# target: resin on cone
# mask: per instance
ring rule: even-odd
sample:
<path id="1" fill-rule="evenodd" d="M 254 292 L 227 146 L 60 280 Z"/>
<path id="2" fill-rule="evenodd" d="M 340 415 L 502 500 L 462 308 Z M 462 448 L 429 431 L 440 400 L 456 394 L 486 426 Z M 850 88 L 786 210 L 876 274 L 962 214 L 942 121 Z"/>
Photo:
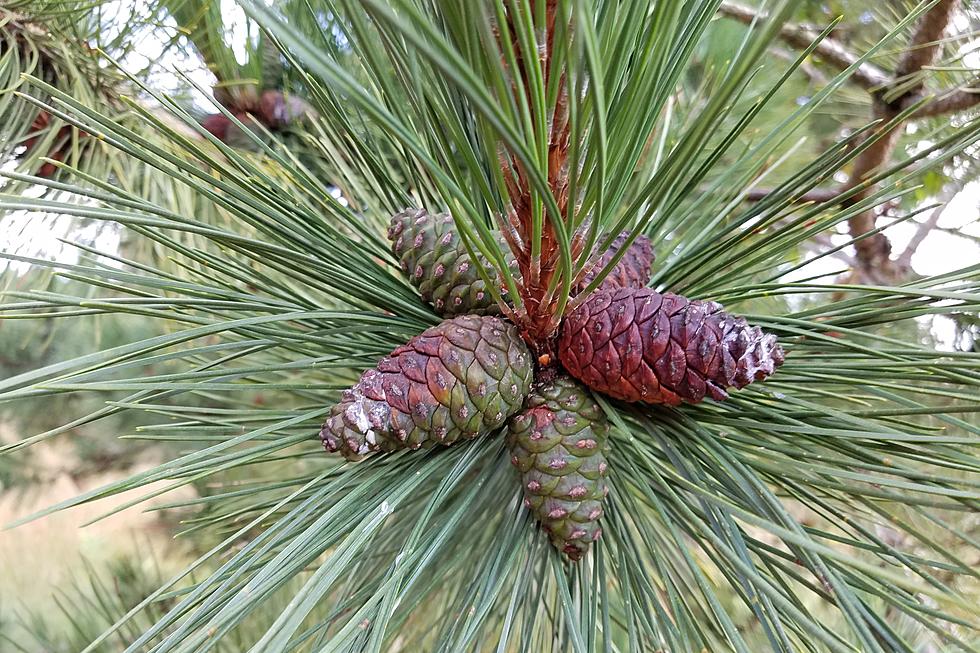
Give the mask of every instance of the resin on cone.
<path id="1" fill-rule="evenodd" d="M 527 398 L 524 409 L 509 421 L 508 441 L 513 463 L 520 471 L 525 503 L 548 533 L 553 544 L 572 560 L 579 560 L 602 534 L 598 522 L 603 510 L 602 503 L 608 491 L 606 480 L 608 468 L 606 459 L 609 425 L 601 409 L 584 386 L 564 375 L 535 388 Z"/>
<path id="2" fill-rule="evenodd" d="M 415 449 L 432 444 L 449 445 L 459 440 L 474 438 L 497 429 L 520 408 L 530 388 L 533 366 L 530 352 L 514 326 L 495 317 L 461 316 L 432 327 L 396 349 L 373 369 L 366 371 L 357 384 L 345 392 L 321 430 L 320 437 L 326 449 L 354 460 L 370 452 L 408 448 Z"/>
<path id="3" fill-rule="evenodd" d="M 696 403 L 708 396 L 718 401 L 727 398 L 726 387 L 740 388 L 770 376 L 783 361 L 784 354 L 775 337 L 749 325 L 744 319 L 727 314 L 718 303 L 692 300 L 670 293 L 662 294 L 650 289 L 623 288 L 615 291 L 596 292 L 566 318 L 559 342 L 559 357 L 566 371 L 592 389 L 625 401 L 675 405 L 683 402 Z"/>
<path id="4" fill-rule="evenodd" d="M 640 235 L 636 238 L 619 261 L 597 287 L 595 291 L 614 290 L 618 288 L 644 288 L 650 280 L 654 256 L 651 242 L 648 237 Z M 629 232 L 621 232 L 610 246 L 599 258 L 591 269 L 576 286 L 576 292 L 582 292 L 588 285 L 621 249 L 629 236 Z"/>
<path id="5" fill-rule="evenodd" d="M 422 298 L 433 306 L 438 314 L 444 317 L 467 314 L 480 315 L 497 315 L 500 310 L 456 230 L 452 217 L 448 213 L 430 214 L 426 210 L 412 209 L 395 215 L 391 220 L 388 235 L 393 244 L 392 252 L 411 282 L 419 291 Z M 501 240 L 502 246 L 513 274 L 519 274 L 516 262 L 511 256 L 508 246 Z M 488 260 L 482 263 L 490 280 L 497 280 L 497 272 Z"/>

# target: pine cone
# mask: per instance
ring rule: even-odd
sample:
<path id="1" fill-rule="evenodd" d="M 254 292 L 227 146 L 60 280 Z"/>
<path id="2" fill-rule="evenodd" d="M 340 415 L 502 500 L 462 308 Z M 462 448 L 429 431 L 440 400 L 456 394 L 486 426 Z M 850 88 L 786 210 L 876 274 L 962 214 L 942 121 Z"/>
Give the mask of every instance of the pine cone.
<path id="1" fill-rule="evenodd" d="M 621 400 L 676 405 L 682 402 L 697 403 L 707 395 L 718 401 L 727 398 L 726 387 L 740 388 L 771 375 L 784 359 L 784 354 L 775 337 L 747 324 L 745 320 L 724 312 L 719 304 L 688 299 L 671 293 L 661 294 L 653 290 L 624 288 L 615 291 L 597 292 L 566 318 L 559 342 L 559 358 L 569 373 L 592 389 Z"/>
<path id="2" fill-rule="evenodd" d="M 650 281 L 651 269 L 654 258 L 651 241 L 645 236 L 638 236 L 630 246 L 617 264 L 596 288 L 596 292 L 606 290 L 614 290 L 618 288 L 643 288 Z M 576 286 L 575 293 L 581 292 L 595 277 L 622 247 L 630 233 L 625 231 L 620 233 L 607 250 L 599 257 L 594 266 L 582 279 Z"/>
<path id="3" fill-rule="evenodd" d="M 266 90 L 260 95 L 258 114 L 263 124 L 273 131 L 284 129 L 311 115 L 313 111 L 309 104 L 295 95 L 287 94 L 277 90 Z"/>
<path id="4" fill-rule="evenodd" d="M 334 407 L 320 434 L 325 448 L 353 460 L 369 452 L 408 448 L 415 449 L 435 443 L 450 445 L 461 439 L 471 439 L 497 429 L 520 408 L 530 388 L 533 370 L 531 355 L 515 327 L 495 317 L 460 316 L 428 329 L 380 361 L 376 368 L 365 372 L 356 385 L 344 392 L 341 402 Z"/>
<path id="5" fill-rule="evenodd" d="M 609 425 L 601 409 L 585 388 L 569 377 L 561 376 L 555 380 L 534 389 L 526 400 L 524 410 L 510 420 L 508 441 L 512 454 L 512 462 L 520 471 L 526 504 L 549 534 L 553 545 L 573 560 L 579 560 L 602 533 L 597 521 L 602 514 L 602 502 L 608 492 L 605 479 L 608 469 L 606 458 Z"/>
<path id="6" fill-rule="evenodd" d="M 497 315 L 500 311 L 456 231 L 452 217 L 446 213 L 431 215 L 427 211 L 413 209 L 394 215 L 387 234 L 393 243 L 393 253 L 412 283 L 419 291 L 423 299 L 431 304 L 439 315 L 446 317 L 465 314 Z M 501 243 L 513 274 L 519 274 L 516 262 L 510 255 L 510 250 L 501 237 Z M 498 274 L 489 261 L 482 262 L 490 278 L 495 280 Z"/>

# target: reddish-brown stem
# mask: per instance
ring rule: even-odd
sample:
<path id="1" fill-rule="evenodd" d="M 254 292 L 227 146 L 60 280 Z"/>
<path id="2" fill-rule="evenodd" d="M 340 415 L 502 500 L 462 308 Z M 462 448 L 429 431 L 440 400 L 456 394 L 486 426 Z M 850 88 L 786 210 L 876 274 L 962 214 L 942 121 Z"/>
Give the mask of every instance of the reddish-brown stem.
<path id="1" fill-rule="evenodd" d="M 559 244 L 553 224 L 546 214 L 542 221 L 540 250 L 537 256 L 532 255 L 534 211 L 545 211 L 540 198 L 535 197 L 527 170 L 511 152 L 504 152 L 501 159 L 510 204 L 507 217 L 517 237 L 504 233 L 517 261 L 522 278 L 518 286 L 522 307 L 516 317 L 523 334 L 537 355 L 557 360 L 554 354 L 556 299 L 547 291 L 554 280 L 559 260 Z M 568 177 L 567 160 L 570 143 L 570 134 L 564 88 L 566 79 L 564 71 L 560 71 L 558 101 L 551 114 L 548 142 L 546 179 L 548 190 L 557 206 L 560 218 L 564 218 L 568 201 Z M 542 81 L 547 87 L 551 73 L 551 57 L 555 43 L 556 26 L 559 16 L 557 0 L 536 0 L 532 3 L 533 13 L 537 16 L 537 2 L 545 2 L 545 18 L 538 44 L 538 63 L 527 62 L 515 37 L 516 31 L 512 16 L 508 16 L 507 33 L 513 40 L 516 70 L 511 70 L 511 86 L 516 98 L 523 86 L 525 99 L 532 97 L 530 65 L 539 65 L 544 77 Z"/>

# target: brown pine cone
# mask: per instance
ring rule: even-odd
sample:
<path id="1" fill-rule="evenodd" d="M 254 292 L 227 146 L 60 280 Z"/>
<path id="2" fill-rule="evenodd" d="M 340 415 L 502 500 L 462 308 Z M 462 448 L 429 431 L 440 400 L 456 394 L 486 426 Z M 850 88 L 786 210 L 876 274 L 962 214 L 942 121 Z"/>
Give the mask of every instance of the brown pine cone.
<path id="1" fill-rule="evenodd" d="M 321 430 L 320 437 L 326 449 L 354 460 L 372 451 L 389 451 L 406 448 L 415 449 L 435 443 L 448 445 L 462 439 L 471 439 L 497 429 L 520 408 L 530 389 L 533 370 L 531 355 L 515 327 L 495 317 L 460 316 L 428 329 L 382 359 L 375 369 L 367 370 L 353 387 L 345 392 Z"/>
<path id="2" fill-rule="evenodd" d="M 651 269 L 654 258 L 651 242 L 648 237 L 640 235 L 636 238 L 616 265 L 596 288 L 596 292 L 621 288 L 643 288 L 650 281 Z M 594 266 L 575 287 L 575 293 L 581 292 L 598 274 L 616 254 L 622 247 L 629 235 L 628 231 L 621 232 L 610 246 L 596 262 Z"/>
<path id="3" fill-rule="evenodd" d="M 263 123 L 271 130 L 282 130 L 313 114 L 312 107 L 299 97 L 276 90 L 266 90 L 261 95 L 258 108 L 258 115 Z"/>
<path id="4" fill-rule="evenodd" d="M 623 288 L 615 291 L 596 292 L 566 318 L 559 342 L 559 359 L 568 372 L 593 390 L 627 401 L 676 405 L 682 402 L 697 403 L 707 395 L 716 400 L 728 398 L 726 387 L 740 388 L 771 375 L 784 359 L 784 354 L 775 337 L 747 324 L 744 319 L 727 314 L 718 303 L 692 300 L 670 293 L 662 294 L 650 289 Z"/>

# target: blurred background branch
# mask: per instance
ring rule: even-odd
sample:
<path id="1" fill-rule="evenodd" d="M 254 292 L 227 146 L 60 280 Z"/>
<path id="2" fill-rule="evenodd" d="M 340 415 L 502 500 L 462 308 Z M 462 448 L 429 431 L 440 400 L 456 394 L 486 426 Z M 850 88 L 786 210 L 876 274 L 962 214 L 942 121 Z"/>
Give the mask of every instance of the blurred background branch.
<path id="1" fill-rule="evenodd" d="M 963 38 L 956 34 L 949 35 L 954 17 L 963 7 L 962 0 L 937 0 L 918 20 L 893 70 L 889 72 L 868 60 L 863 60 L 836 39 L 833 33 L 817 44 L 812 56 L 840 72 L 855 67 L 847 81 L 869 92 L 872 118 L 879 125 L 864 137 L 871 144 L 861 151 L 851 166 L 847 180 L 834 188 L 813 190 L 798 197 L 797 202 L 832 202 L 840 195 L 845 206 L 851 206 L 874 194 L 875 185 L 866 183 L 892 164 L 898 142 L 909 121 L 927 118 L 947 117 L 951 114 L 971 114 L 980 101 L 980 92 L 973 88 L 977 80 L 975 74 L 953 88 L 937 89 L 927 87 L 929 69 L 941 61 L 945 48 Z M 865 283 L 886 283 L 908 278 L 912 253 L 925 239 L 922 225 L 912 245 L 900 256 L 892 257 L 892 245 L 885 231 L 874 233 L 880 212 L 878 207 L 871 207 L 849 218 L 848 227 L 856 252 L 852 280 Z M 785 24 L 778 34 L 784 42 L 798 49 L 806 48 L 820 36 L 819 31 L 797 24 Z M 728 1 L 722 3 L 720 14 L 746 24 L 751 24 L 763 18 L 753 7 Z M 756 202 L 766 197 L 772 190 L 756 188 L 746 198 Z M 922 223 L 932 230 L 940 214 L 936 214 L 936 220 Z M 956 194 L 943 193 L 947 200 Z M 974 38 L 974 34 L 968 30 L 967 38 Z"/>

